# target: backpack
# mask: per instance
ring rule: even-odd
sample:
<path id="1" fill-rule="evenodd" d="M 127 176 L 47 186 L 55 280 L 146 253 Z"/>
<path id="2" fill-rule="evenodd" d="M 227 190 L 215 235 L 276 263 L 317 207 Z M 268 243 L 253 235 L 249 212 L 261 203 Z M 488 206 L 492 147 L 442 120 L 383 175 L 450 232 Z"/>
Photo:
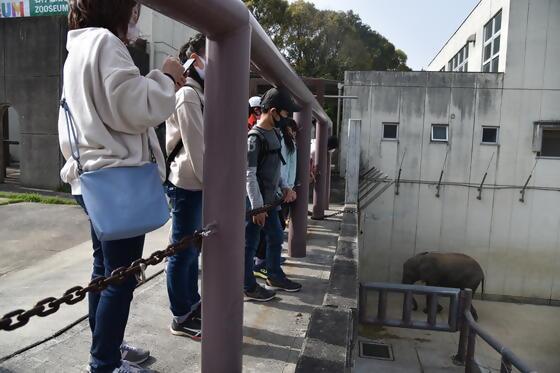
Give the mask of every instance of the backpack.
<path id="1" fill-rule="evenodd" d="M 266 139 L 264 134 L 260 128 L 255 125 L 248 133 L 248 137 L 254 136 L 259 139 L 260 147 L 260 151 L 259 151 L 257 164 L 259 169 L 262 165 L 264 161 L 269 154 L 278 154 L 283 165 L 286 165 L 286 162 L 284 158 L 281 153 L 281 147 L 276 150 L 270 150 L 268 142 Z M 274 131 L 281 145 L 281 138 L 277 131 L 274 128 Z"/>

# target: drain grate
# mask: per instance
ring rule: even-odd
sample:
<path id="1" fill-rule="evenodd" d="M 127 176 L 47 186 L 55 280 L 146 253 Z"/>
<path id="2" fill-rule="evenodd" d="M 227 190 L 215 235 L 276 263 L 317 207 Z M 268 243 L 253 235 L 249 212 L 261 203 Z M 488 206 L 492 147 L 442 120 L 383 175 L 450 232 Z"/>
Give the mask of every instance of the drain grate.
<path id="1" fill-rule="evenodd" d="M 394 361 L 393 351 L 392 350 L 392 346 L 384 343 L 374 342 L 360 342 L 360 357 L 373 359 Z"/>

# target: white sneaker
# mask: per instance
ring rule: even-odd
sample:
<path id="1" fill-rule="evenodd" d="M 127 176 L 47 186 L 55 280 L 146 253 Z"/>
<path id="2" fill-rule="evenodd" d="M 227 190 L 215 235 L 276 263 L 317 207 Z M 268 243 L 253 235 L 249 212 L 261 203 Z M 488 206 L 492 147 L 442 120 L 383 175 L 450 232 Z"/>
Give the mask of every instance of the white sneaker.
<path id="1" fill-rule="evenodd" d="M 113 370 L 113 373 L 154 373 L 155 371 L 149 369 L 143 368 L 140 366 L 131 362 L 123 360 L 120 367 Z"/>

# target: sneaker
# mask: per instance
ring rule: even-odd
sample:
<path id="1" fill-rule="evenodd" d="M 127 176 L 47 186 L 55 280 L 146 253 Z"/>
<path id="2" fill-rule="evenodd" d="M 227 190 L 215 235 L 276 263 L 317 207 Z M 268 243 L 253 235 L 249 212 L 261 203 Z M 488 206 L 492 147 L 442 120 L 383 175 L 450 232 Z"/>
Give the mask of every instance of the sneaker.
<path id="1" fill-rule="evenodd" d="M 302 285 L 293 281 L 292 281 L 285 277 L 281 279 L 274 279 L 270 277 L 266 281 L 265 288 L 268 290 L 281 290 L 289 292 L 296 292 L 301 291 Z"/>
<path id="2" fill-rule="evenodd" d="M 173 335 L 181 336 L 185 336 L 192 339 L 196 341 L 201 341 L 201 320 L 193 317 L 191 316 L 181 323 L 177 323 L 174 319 L 171 325 L 170 330 Z"/>
<path id="3" fill-rule="evenodd" d="M 137 347 L 131 345 L 123 341 L 120 347 L 121 355 L 122 359 L 134 364 L 141 364 L 150 358 L 150 351 Z"/>
<path id="4" fill-rule="evenodd" d="M 194 319 L 197 319 L 201 321 L 202 315 L 202 302 L 200 301 L 197 305 L 195 309 L 191 311 L 190 317 Z"/>
<path id="5" fill-rule="evenodd" d="M 263 266 L 257 266 L 255 265 L 253 273 L 255 277 L 257 277 L 265 280 L 268 278 L 268 274 L 267 269 Z"/>
<path id="6" fill-rule="evenodd" d="M 113 373 L 155 373 L 155 371 L 149 369 L 143 368 L 140 366 L 136 364 L 126 361 L 123 360 L 120 367 L 113 370 Z"/>
<path id="7" fill-rule="evenodd" d="M 246 301 L 247 300 L 252 300 L 262 302 L 264 302 L 272 300 L 276 295 L 277 294 L 273 291 L 268 290 L 261 286 L 257 284 L 254 290 L 252 291 L 246 291 L 244 292 Z"/>

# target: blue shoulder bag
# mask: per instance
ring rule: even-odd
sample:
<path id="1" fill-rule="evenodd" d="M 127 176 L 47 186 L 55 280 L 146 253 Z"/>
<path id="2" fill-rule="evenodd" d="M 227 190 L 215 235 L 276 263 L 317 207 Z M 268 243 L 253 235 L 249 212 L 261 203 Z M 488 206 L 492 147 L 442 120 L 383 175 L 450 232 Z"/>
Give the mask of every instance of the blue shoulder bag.
<path id="1" fill-rule="evenodd" d="M 124 239 L 139 236 L 155 230 L 164 225 L 170 218 L 169 207 L 167 202 L 154 155 L 148 138 L 148 144 L 152 161 L 141 166 L 123 167 L 110 167 L 84 172 L 80 162 L 77 132 L 74 119 L 65 98 L 60 102 L 65 114 L 68 134 L 72 157 L 77 163 L 82 194 L 85 206 L 94 230 L 99 240 L 106 241 Z"/>

